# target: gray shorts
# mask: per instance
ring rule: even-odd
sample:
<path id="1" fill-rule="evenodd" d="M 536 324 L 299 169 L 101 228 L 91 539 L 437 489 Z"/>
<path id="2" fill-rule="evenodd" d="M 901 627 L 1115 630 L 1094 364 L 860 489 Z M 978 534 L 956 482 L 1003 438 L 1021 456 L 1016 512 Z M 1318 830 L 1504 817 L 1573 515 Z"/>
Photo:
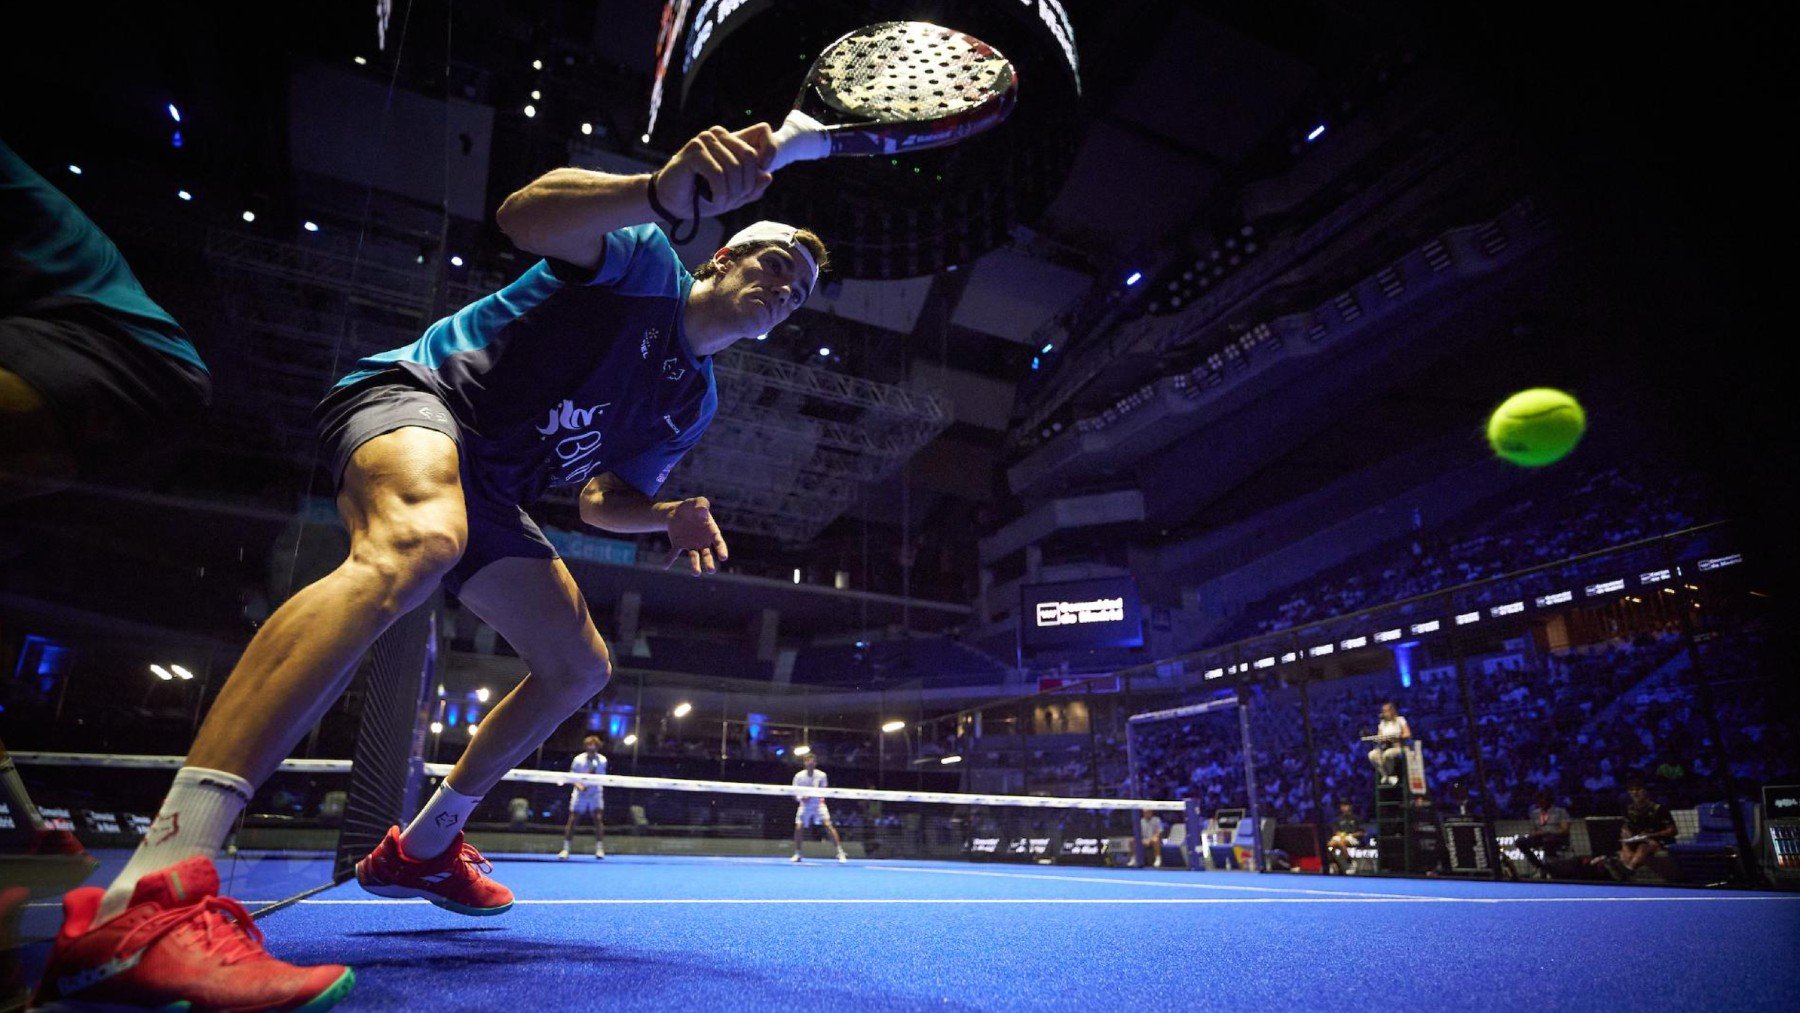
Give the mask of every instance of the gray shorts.
<path id="1" fill-rule="evenodd" d="M 313 411 L 329 461 L 335 491 L 340 487 L 352 455 L 361 445 L 378 436 L 412 425 L 446 434 L 462 448 L 465 436 L 447 405 L 435 394 L 391 377 L 382 376 L 333 390 Z M 460 560 L 443 579 L 445 589 L 458 594 L 466 581 L 489 564 L 505 557 L 556 559 L 557 554 L 538 526 L 517 503 L 501 503 L 482 494 L 483 483 L 469 481 L 466 455 L 462 455 L 463 488 L 467 519 L 467 544 Z"/>

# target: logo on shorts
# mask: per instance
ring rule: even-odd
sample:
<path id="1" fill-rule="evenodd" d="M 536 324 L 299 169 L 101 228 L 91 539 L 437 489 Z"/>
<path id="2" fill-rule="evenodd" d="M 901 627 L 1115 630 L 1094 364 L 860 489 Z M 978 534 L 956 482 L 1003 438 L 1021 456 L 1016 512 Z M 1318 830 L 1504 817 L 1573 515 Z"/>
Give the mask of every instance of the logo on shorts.
<path id="1" fill-rule="evenodd" d="M 666 414 L 661 417 L 672 431 L 674 435 L 678 436 L 683 432 L 682 427 L 675 423 L 672 419 L 670 415 Z"/>
<path id="2" fill-rule="evenodd" d="M 673 381 L 679 380 L 685 375 L 686 369 L 678 364 L 678 359 L 672 357 L 664 360 L 662 364 L 663 375 L 665 379 Z"/>
<path id="3" fill-rule="evenodd" d="M 546 425 L 535 427 L 540 434 L 547 436 L 560 432 L 588 428 L 611 404 L 603 403 L 587 408 L 577 409 L 571 400 L 565 399 L 558 408 L 549 409 Z"/>
<path id="4" fill-rule="evenodd" d="M 643 359 L 648 360 L 652 343 L 660 340 L 660 332 L 655 328 L 648 328 L 644 331 L 640 346 L 640 354 Z"/>
<path id="5" fill-rule="evenodd" d="M 452 421 L 448 412 L 431 406 L 421 406 L 418 411 L 421 416 L 431 421 L 447 424 Z"/>

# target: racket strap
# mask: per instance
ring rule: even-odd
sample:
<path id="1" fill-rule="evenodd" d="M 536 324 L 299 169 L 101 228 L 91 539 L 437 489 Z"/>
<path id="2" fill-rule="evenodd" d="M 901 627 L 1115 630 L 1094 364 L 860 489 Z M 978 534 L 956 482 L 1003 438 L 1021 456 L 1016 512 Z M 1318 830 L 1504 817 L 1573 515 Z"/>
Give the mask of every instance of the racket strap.
<path id="1" fill-rule="evenodd" d="M 669 210 L 659 198 L 656 187 L 657 172 L 649 175 L 648 186 L 648 201 L 653 211 L 670 225 L 670 240 L 676 244 L 684 244 L 692 240 L 697 233 L 700 218 L 699 207 L 701 197 L 699 184 L 703 181 L 696 180 L 689 229 L 684 237 L 681 233 L 682 219 Z"/>

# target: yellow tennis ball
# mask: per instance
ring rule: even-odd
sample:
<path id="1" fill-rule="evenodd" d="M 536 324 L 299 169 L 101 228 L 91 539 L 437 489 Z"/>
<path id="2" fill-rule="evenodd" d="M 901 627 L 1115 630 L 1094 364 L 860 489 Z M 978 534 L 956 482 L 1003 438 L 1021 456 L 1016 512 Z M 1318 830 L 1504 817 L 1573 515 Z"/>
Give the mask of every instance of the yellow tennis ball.
<path id="1" fill-rule="evenodd" d="M 1582 406 L 1568 393 L 1552 388 L 1533 388 L 1511 395 L 1492 413 L 1487 426 L 1488 441 L 1498 456 L 1512 463 L 1527 467 L 1540 467 L 1559 461 L 1572 450 L 1585 431 L 1586 419 Z"/>

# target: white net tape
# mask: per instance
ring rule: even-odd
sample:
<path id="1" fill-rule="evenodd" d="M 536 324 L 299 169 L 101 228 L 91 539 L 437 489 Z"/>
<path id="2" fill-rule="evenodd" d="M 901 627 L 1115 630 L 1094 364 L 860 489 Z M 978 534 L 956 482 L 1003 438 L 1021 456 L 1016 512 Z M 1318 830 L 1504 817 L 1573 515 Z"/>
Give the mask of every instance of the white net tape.
<path id="1" fill-rule="evenodd" d="M 1184 802 L 1165 800 L 1092 798 L 824 787 L 803 789 L 808 797 L 870 801 L 1089 810 L 1147 809 L 1162 811 L 1182 811 Z M 587 775 L 547 770 L 513 769 L 502 780 L 562 786 L 582 783 L 608 787 L 795 797 L 797 790 L 793 785 L 617 775 Z M 11 754 L 16 764 L 128 769 L 179 769 L 186 758 L 174 756 L 37 752 L 19 752 Z M 289 759 L 277 769 L 291 773 L 349 773 L 351 761 L 338 759 Z M 451 765 L 431 763 L 422 768 L 428 776 L 443 777 L 453 769 Z"/>

